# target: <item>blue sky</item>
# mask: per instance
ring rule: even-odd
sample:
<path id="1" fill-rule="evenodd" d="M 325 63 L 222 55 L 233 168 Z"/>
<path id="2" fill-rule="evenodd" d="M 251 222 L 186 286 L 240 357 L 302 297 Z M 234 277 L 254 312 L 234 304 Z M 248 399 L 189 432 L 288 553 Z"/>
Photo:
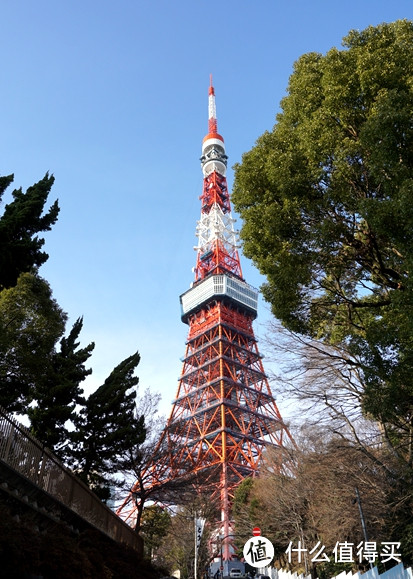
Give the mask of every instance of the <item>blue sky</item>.
<path id="1" fill-rule="evenodd" d="M 348 31 L 402 18 L 413 19 L 412 0 L 312 0 L 223 0 L 219 2 L 199 0 L 117 0 L 3 0 L 0 8 L 1 99 L 0 174 L 15 174 L 15 186 L 26 188 L 50 171 L 57 178 L 49 200 L 59 199 L 61 210 L 58 222 L 46 237 L 46 249 L 51 257 L 40 271 L 52 286 L 56 300 L 70 316 L 69 326 L 80 315 L 85 316 L 81 343 L 97 342 L 90 364 L 94 372 L 87 385 L 89 391 L 100 385 L 116 364 L 138 349 L 142 358 L 138 371 L 141 385 L 162 393 L 161 411 L 168 413 L 176 391 L 188 328 L 180 321 L 179 295 L 189 288 L 195 263 L 195 226 L 200 214 L 199 196 L 202 190 L 202 174 L 199 162 L 202 138 L 207 132 L 207 103 L 209 75 L 214 74 L 219 131 L 224 137 L 231 167 L 265 130 L 271 130 L 295 60 L 303 53 L 314 51 L 323 53 L 340 43 Z M 257 288 L 264 280 L 244 257 L 242 264 L 246 280 Z M 257 336 L 262 336 L 269 315 L 262 303 L 256 328 Z M 233 173 L 230 169 L 227 181 L 231 189 Z"/>

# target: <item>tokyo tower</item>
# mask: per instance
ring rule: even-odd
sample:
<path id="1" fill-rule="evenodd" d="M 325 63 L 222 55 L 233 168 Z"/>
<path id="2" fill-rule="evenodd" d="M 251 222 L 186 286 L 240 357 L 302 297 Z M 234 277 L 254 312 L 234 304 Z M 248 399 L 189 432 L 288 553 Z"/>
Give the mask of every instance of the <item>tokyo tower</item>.
<path id="1" fill-rule="evenodd" d="M 208 490 L 219 505 L 220 518 L 216 535 L 221 538 L 223 561 L 231 560 L 233 552 L 232 544 L 234 539 L 230 508 L 236 487 L 245 477 L 257 475 L 265 446 L 281 449 L 285 437 L 290 437 L 271 392 L 254 335 L 253 322 L 257 315 L 258 291 L 244 281 L 238 251 L 238 238 L 234 226 L 226 178 L 227 158 L 223 137 L 218 133 L 214 89 L 211 79 L 208 102 L 208 132 L 203 140 L 201 162 L 203 174 L 203 189 L 201 197 L 201 215 L 195 231 L 198 239 L 194 281 L 189 289 L 181 295 L 182 321 L 189 326 L 189 330 L 182 370 L 176 396 L 169 419 L 161 437 L 161 442 L 167 450 L 150 468 L 152 485 L 160 485 L 169 478 L 178 477 L 183 465 L 193 473 L 200 473 L 208 486 Z M 127 510 L 127 502 L 118 512 L 122 516 Z"/>

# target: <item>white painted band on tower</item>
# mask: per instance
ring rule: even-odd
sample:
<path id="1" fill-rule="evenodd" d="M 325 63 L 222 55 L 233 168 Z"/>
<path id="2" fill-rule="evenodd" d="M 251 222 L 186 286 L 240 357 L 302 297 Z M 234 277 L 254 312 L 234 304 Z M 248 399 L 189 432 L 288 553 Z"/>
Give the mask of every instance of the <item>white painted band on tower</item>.
<path id="1" fill-rule="evenodd" d="M 225 147 L 224 142 L 222 138 L 215 138 L 219 135 L 214 135 L 214 137 L 209 137 L 209 134 L 206 139 L 203 141 L 202 148 L 202 152 L 204 152 L 206 148 L 212 145 L 217 145 L 222 148 L 224 153 L 225 153 Z"/>
<path id="2" fill-rule="evenodd" d="M 208 105 L 209 119 L 216 119 L 216 109 L 215 98 L 213 94 L 210 94 L 209 97 L 208 102 L 209 100 Z"/>

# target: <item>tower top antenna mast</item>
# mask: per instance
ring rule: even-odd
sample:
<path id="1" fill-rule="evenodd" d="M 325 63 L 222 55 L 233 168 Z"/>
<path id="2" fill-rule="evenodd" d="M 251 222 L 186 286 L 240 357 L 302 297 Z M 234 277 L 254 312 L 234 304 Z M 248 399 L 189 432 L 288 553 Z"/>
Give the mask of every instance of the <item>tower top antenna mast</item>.
<path id="1" fill-rule="evenodd" d="M 208 93 L 209 97 L 208 104 L 208 114 L 209 112 L 208 121 L 208 134 L 204 140 L 211 138 L 218 138 L 223 141 L 222 136 L 218 135 L 217 126 L 217 120 L 215 98 L 215 92 L 212 81 L 212 74 L 210 74 L 210 84 Z"/>
<path id="2" fill-rule="evenodd" d="M 198 223 L 197 230 L 198 244 L 196 248 L 198 252 L 195 270 L 195 281 L 199 282 L 209 275 L 214 275 L 230 273 L 241 279 L 242 275 L 238 252 L 238 237 L 233 225 L 235 220 L 231 216 L 230 198 L 226 180 L 227 158 L 223 137 L 217 131 L 217 119 L 215 101 L 215 93 L 212 81 L 212 75 L 210 75 L 210 83 L 208 91 L 208 134 L 203 138 L 201 164 L 204 177 L 201 211 L 201 218 Z"/>

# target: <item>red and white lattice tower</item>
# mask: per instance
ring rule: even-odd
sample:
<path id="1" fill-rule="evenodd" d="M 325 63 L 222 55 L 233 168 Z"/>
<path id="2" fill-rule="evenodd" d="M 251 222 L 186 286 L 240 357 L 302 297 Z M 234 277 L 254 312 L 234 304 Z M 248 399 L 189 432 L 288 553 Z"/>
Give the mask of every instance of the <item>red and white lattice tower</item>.
<path id="1" fill-rule="evenodd" d="M 162 436 L 163 445 L 169 450 L 151 466 L 153 485 L 159 485 L 172 477 L 178 477 L 184 464 L 192 473 L 202 473 L 218 503 L 221 515 L 217 534 L 221 538 L 223 561 L 231 559 L 233 538 L 230 509 L 234 491 L 243 479 L 258 472 L 264 449 L 267 445 L 277 448 L 282 447 L 285 436 L 290 437 L 270 390 L 253 330 L 253 322 L 257 314 L 258 292 L 243 279 L 238 250 L 238 238 L 234 226 L 226 178 L 227 158 L 223 137 L 218 133 L 214 89 L 211 82 L 209 89 L 209 110 L 208 133 L 203 140 L 201 162 L 204 178 L 201 198 L 201 216 L 197 226 L 198 246 L 194 281 L 188 291 L 181 295 L 182 319 L 189 327 L 186 351 L 176 397 L 170 417 Z M 119 511 L 120 516 L 129 513 L 127 501 Z"/>

